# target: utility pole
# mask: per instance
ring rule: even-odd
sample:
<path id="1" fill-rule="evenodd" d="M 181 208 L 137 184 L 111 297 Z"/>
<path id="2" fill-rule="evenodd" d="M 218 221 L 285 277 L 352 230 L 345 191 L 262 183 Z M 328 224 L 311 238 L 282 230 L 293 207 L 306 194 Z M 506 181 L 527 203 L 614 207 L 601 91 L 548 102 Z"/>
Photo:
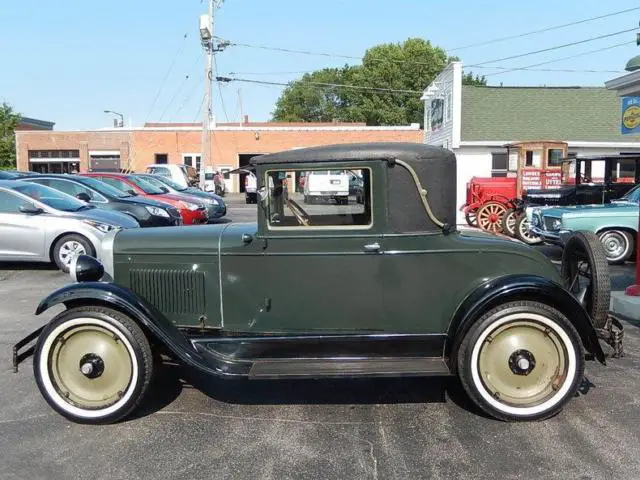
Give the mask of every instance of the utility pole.
<path id="1" fill-rule="evenodd" d="M 215 10 L 220 7 L 224 0 L 208 0 L 208 14 L 200 15 L 200 34 L 201 42 L 206 54 L 205 71 L 205 90 L 203 114 L 202 137 L 201 143 L 202 147 L 201 152 L 200 185 L 204 190 L 205 170 L 207 166 L 214 166 L 211 157 L 211 127 L 215 128 L 215 118 L 212 105 L 213 59 L 213 53 L 220 50 L 214 47 L 214 20 Z"/>

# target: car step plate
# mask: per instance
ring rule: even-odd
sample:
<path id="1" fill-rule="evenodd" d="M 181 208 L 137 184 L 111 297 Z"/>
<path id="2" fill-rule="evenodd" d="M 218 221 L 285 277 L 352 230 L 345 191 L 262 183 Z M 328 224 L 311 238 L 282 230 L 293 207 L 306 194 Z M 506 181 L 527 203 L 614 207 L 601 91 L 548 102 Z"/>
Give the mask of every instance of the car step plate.
<path id="1" fill-rule="evenodd" d="M 411 357 L 407 358 L 376 358 L 372 359 L 352 358 L 312 359 L 273 359 L 256 361 L 250 370 L 249 378 L 255 379 L 278 378 L 314 378 L 337 377 L 384 376 L 435 376 L 450 375 L 451 373 L 444 359 L 440 357 L 434 358 Z"/>

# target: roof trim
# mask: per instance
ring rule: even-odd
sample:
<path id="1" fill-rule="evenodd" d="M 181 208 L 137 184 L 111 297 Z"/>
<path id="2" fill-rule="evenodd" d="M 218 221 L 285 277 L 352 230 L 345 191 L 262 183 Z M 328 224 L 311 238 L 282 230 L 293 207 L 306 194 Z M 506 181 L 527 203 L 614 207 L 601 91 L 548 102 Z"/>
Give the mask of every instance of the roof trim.
<path id="1" fill-rule="evenodd" d="M 579 141 L 570 140 L 565 141 L 569 147 L 581 147 L 604 148 L 625 148 L 640 149 L 640 143 L 636 142 L 618 142 L 596 141 Z M 460 147 L 503 147 L 507 144 L 519 142 L 517 141 L 508 141 L 464 141 L 460 142 Z M 535 141 L 527 142 L 525 143 L 535 143 Z"/>
<path id="2" fill-rule="evenodd" d="M 259 126 L 253 127 L 221 126 L 209 128 L 211 132 L 230 131 L 245 131 L 249 132 L 262 131 L 421 131 L 420 124 L 416 124 L 397 126 L 328 126 L 306 127 L 271 127 Z M 121 128 L 109 128 L 90 130 L 68 130 L 70 131 L 57 130 L 56 133 L 91 133 L 95 132 L 106 133 L 121 133 L 143 131 L 185 131 L 202 132 L 202 128 L 190 127 L 125 127 Z M 37 131 L 38 134 L 44 131 Z M 46 134 L 52 131 L 45 131 Z M 27 133 L 33 133 L 31 130 Z"/>

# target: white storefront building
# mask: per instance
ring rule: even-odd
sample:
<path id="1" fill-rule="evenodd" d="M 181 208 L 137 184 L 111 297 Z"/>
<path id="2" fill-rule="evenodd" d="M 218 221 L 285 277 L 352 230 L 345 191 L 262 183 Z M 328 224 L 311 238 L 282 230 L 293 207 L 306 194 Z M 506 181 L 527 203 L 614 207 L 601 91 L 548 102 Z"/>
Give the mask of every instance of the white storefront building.
<path id="1" fill-rule="evenodd" d="M 640 143 L 620 133 L 620 106 L 616 92 L 603 87 L 487 87 L 462 85 L 462 62 L 451 62 L 424 91 L 422 99 L 425 103 L 424 134 L 425 143 L 450 149 L 457 155 L 457 206 L 465 204 L 467 182 L 473 177 L 511 176 L 515 174 L 517 162 L 509 158 L 505 145 L 528 141 L 558 141 L 568 143 L 568 155 L 593 155 L 640 152 Z M 531 165 L 536 167 L 540 160 L 532 151 Z M 458 223 L 463 222 L 463 215 L 459 214 Z"/>

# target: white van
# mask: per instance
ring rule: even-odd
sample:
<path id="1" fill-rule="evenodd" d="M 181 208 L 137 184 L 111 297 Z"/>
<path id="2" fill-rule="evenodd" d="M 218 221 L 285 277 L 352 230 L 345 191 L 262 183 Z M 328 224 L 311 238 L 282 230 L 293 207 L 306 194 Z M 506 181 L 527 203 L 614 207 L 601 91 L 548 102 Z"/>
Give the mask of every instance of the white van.
<path id="1" fill-rule="evenodd" d="M 318 200 L 326 201 L 332 199 L 338 204 L 348 205 L 349 197 L 349 176 L 345 171 L 339 170 L 331 170 L 329 171 L 309 171 L 305 179 L 304 190 L 304 204 L 313 203 Z"/>

